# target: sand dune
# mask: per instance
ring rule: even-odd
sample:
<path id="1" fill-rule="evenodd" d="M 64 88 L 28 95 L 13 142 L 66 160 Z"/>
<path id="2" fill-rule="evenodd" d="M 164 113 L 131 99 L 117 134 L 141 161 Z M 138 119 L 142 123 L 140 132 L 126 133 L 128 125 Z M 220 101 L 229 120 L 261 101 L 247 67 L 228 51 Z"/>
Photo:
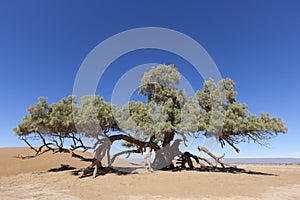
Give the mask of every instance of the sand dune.
<path id="1" fill-rule="evenodd" d="M 94 179 L 90 177 L 79 179 L 75 171 L 90 164 L 70 157 L 70 154 L 47 154 L 34 159 L 24 160 L 14 158 L 20 154 L 25 155 L 31 152 L 26 148 L 5 148 L 0 150 L 0 200 L 29 199 L 66 199 L 70 200 L 87 199 L 116 199 L 125 200 L 129 199 L 133 200 L 156 199 L 168 200 L 195 199 L 208 199 L 219 200 L 240 199 L 245 200 L 264 199 L 268 200 L 279 199 L 300 199 L 300 165 L 245 165 L 238 166 L 247 169 L 244 171 L 213 172 L 193 171 L 183 171 L 179 172 L 163 171 L 158 171 L 150 173 L 123 175 L 112 173 L 101 175 Z M 48 172 L 48 170 L 60 167 L 61 164 L 66 164 L 78 168 L 74 170 L 53 172 Z"/>
<path id="2" fill-rule="evenodd" d="M 69 165 L 73 167 L 78 168 L 86 167 L 90 163 L 80 161 L 79 159 L 72 158 L 70 154 L 65 153 L 61 153 L 53 154 L 50 151 L 40 156 L 35 158 L 25 159 L 17 158 L 23 156 L 30 156 L 34 155 L 34 150 L 33 152 L 30 148 L 22 147 L 19 148 L 0 148 L 0 176 L 5 176 L 16 175 L 21 173 L 40 172 L 48 171 L 49 170 L 60 167 L 62 163 L 63 164 Z M 91 157 L 91 154 L 87 153 L 83 153 L 87 157 Z"/>

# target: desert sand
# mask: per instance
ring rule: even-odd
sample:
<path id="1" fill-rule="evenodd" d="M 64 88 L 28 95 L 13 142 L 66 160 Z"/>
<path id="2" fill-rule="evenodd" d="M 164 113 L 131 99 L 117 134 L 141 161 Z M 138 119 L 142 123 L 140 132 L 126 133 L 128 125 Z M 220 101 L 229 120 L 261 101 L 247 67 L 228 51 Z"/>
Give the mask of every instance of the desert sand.
<path id="1" fill-rule="evenodd" d="M 246 170 L 229 170 L 226 172 L 208 172 L 196 170 L 168 171 L 159 171 L 134 174 L 110 173 L 101 173 L 95 178 L 88 176 L 80 179 L 77 172 L 82 168 L 90 164 L 73 158 L 68 154 L 55 154 L 47 153 L 36 158 L 28 159 L 21 159 L 16 157 L 33 154 L 29 148 L 0 148 L 0 200 L 29 199 L 33 200 L 60 199 L 76 200 L 101 199 L 139 200 L 150 199 L 174 200 L 189 199 L 208 199 L 219 200 L 240 199 L 245 200 L 264 199 L 268 200 L 279 199 L 300 199 L 300 165 L 239 165 L 238 168 L 242 168 Z M 61 164 L 70 166 L 68 170 L 61 170 Z"/>

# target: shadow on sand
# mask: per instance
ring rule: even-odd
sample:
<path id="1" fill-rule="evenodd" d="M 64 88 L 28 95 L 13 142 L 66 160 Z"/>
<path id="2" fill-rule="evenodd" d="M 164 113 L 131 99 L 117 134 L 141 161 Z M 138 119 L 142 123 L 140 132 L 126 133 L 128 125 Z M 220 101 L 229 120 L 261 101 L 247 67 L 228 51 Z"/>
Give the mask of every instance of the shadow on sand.
<path id="1" fill-rule="evenodd" d="M 131 169 L 127 169 L 125 170 L 112 168 L 108 167 L 104 167 L 103 169 L 99 169 L 96 175 L 96 177 L 101 176 L 108 174 L 125 175 L 133 174 L 137 174 L 137 172 L 134 172 L 133 168 L 131 172 L 129 170 Z M 91 168 L 87 170 L 85 175 L 79 178 L 81 178 L 89 177 L 93 176 L 93 174 L 94 168 Z M 72 175 L 79 176 L 81 175 L 82 169 L 76 169 L 78 170 L 73 170 L 71 173 Z"/>
<path id="2" fill-rule="evenodd" d="M 165 169 L 162 170 L 166 171 L 183 171 L 181 170 L 190 171 L 207 172 L 227 173 L 236 174 L 246 174 L 255 175 L 272 176 L 278 176 L 277 174 L 265 173 L 266 172 L 252 171 L 241 168 L 229 167 L 221 168 L 223 167 L 206 167 L 204 168 L 196 168 L 192 169 L 188 168 L 183 168 Z"/>
<path id="3" fill-rule="evenodd" d="M 61 167 L 55 168 L 51 168 L 53 169 L 48 170 L 48 172 L 58 172 L 62 171 L 75 170 L 76 168 L 66 164 L 61 164 Z"/>
<path id="4" fill-rule="evenodd" d="M 226 168 L 216 167 L 194 168 L 195 169 L 176 167 L 174 168 L 169 168 L 158 170 L 159 171 L 167 171 L 177 173 L 175 172 L 188 171 L 193 171 L 201 173 L 202 172 L 220 173 L 241 174 L 257 175 L 266 176 L 279 176 L 276 174 L 274 174 L 257 171 L 252 171 L 241 168 L 227 167 Z M 137 166 L 133 166 L 135 167 L 115 167 L 113 168 L 109 167 L 105 167 L 101 169 L 99 169 L 95 177 L 99 176 L 103 176 L 107 174 L 126 175 L 132 174 L 147 173 L 151 173 L 150 171 L 145 169 L 145 167 Z M 62 163 L 61 167 L 48 170 L 48 172 L 55 172 L 72 170 L 71 174 L 75 176 L 80 176 L 82 171 L 82 169 L 77 169 L 74 167 L 67 165 L 63 165 Z M 89 168 L 91 169 L 88 169 L 86 174 L 82 177 L 81 178 L 94 176 L 93 175 L 94 168 Z"/>

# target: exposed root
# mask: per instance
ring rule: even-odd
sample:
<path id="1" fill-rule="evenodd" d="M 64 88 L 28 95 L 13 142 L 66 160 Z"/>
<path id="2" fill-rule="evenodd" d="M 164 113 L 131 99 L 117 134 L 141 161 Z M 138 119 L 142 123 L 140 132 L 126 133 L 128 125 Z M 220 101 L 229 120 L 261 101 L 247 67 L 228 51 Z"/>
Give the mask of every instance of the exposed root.
<path id="1" fill-rule="evenodd" d="M 188 152 L 184 152 L 180 157 L 176 163 L 176 164 L 180 164 L 182 168 L 185 168 L 186 166 L 185 167 L 186 163 L 187 163 L 190 169 L 193 169 L 194 167 L 193 163 L 191 158 L 192 158 L 199 164 L 200 164 L 199 160 L 197 156 L 192 154 Z"/>
<path id="2" fill-rule="evenodd" d="M 95 166 L 95 168 L 93 172 L 93 178 L 95 178 L 97 174 L 98 170 L 99 169 L 103 169 L 102 163 L 98 160 L 94 158 L 92 163 L 91 165 L 87 167 L 82 169 L 82 174 L 81 172 L 80 178 L 81 178 L 87 174 L 90 170 L 92 168 Z"/>

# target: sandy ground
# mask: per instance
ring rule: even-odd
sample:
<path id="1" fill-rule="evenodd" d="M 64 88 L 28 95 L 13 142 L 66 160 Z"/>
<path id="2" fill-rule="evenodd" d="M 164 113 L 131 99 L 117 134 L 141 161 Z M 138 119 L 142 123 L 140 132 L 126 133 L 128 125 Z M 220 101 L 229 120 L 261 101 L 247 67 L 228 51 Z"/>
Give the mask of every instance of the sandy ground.
<path id="1" fill-rule="evenodd" d="M 243 168 L 246 170 L 238 170 L 223 172 L 183 171 L 178 172 L 164 171 L 157 171 L 153 173 L 131 174 L 127 175 L 115 173 L 111 173 L 101 174 L 95 179 L 89 176 L 80 179 L 76 172 L 81 168 L 90 164 L 72 158 L 67 154 L 49 154 L 43 155 L 37 158 L 23 160 L 14 157 L 20 155 L 27 155 L 31 152 L 26 148 L 2 148 L 0 151 L 0 199 L 5 200 L 28 199 L 32 200 L 61 199 L 75 200 L 82 199 L 106 199 L 131 200 L 160 199 L 164 200 L 199 199 L 225 200 L 234 199 L 250 200 L 259 199 L 273 200 L 290 199 L 300 199 L 300 165 L 240 165 L 239 168 Z M 67 164 L 78 169 L 64 171 L 58 170 L 61 164 Z M 52 169 L 52 173 L 48 171 Z"/>

